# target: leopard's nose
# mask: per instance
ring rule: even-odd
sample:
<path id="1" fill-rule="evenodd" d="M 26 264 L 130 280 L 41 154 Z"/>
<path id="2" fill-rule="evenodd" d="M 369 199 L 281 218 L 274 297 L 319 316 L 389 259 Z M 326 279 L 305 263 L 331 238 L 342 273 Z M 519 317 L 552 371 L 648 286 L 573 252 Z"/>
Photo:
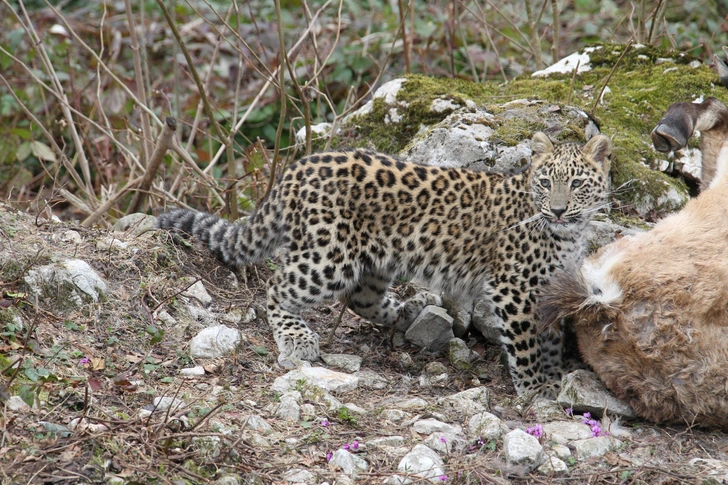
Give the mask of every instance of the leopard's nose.
<path id="1" fill-rule="evenodd" d="M 557 219 L 560 219 L 562 214 L 564 213 L 566 209 L 564 208 L 551 208 L 551 211 Z"/>

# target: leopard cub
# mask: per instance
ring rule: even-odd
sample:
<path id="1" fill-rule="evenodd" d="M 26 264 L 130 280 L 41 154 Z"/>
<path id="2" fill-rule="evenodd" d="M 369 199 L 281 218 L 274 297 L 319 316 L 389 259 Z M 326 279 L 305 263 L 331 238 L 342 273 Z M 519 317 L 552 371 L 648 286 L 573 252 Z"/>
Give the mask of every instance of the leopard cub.
<path id="1" fill-rule="evenodd" d="M 278 180 L 268 197 L 244 225 L 236 225 L 209 214 L 179 209 L 160 214 L 159 228 L 167 228 L 198 237 L 227 265 L 239 266 L 264 259 L 282 247 L 281 260 L 268 283 L 267 317 L 282 358 L 316 359 L 319 355 L 318 336 L 303 322 L 301 311 L 324 300 L 342 298 L 353 312 L 373 322 L 406 328 L 428 302 L 424 297 L 404 303 L 389 296 L 387 290 L 397 274 L 406 274 L 448 294 L 490 299 L 496 315 L 514 383 L 519 394 L 534 392 L 560 379 L 561 341 L 559 334 L 538 335 L 535 311 L 539 290 L 557 267 L 579 264 L 584 252 L 584 231 L 592 215 L 608 205 L 609 170 L 612 145 L 607 136 L 595 136 L 582 147 L 574 144 L 553 145 L 544 133 L 536 133 L 532 139 L 532 163 L 523 173 L 508 175 L 418 165 L 364 149 L 309 155 L 290 166 Z"/>

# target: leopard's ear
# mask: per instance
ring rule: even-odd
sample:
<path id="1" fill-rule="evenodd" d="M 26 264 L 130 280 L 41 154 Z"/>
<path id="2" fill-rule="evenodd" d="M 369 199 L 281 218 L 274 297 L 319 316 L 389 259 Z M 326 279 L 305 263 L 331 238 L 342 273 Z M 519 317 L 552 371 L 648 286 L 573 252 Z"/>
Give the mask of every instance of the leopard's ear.
<path id="1" fill-rule="evenodd" d="M 582 150 L 583 156 L 594 161 L 600 165 L 605 173 L 609 172 L 611 161 L 611 156 L 613 148 L 610 138 L 604 135 L 598 135 L 591 138 L 584 146 Z"/>
<path id="2" fill-rule="evenodd" d="M 536 132 L 533 136 L 531 142 L 532 155 L 535 156 L 552 153 L 554 149 L 554 147 L 547 135 L 542 132 Z"/>

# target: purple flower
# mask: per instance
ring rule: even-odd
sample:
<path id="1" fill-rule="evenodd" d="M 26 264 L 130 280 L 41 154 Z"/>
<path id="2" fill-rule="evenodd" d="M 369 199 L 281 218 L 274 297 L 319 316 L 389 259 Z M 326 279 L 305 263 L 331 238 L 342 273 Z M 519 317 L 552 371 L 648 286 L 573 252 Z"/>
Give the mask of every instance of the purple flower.
<path id="1" fill-rule="evenodd" d="M 350 449 L 350 445 L 347 443 L 343 445 L 343 449 L 347 451 L 351 450 Z"/>
<path id="2" fill-rule="evenodd" d="M 357 450 L 359 446 L 359 444 L 357 440 L 354 440 L 350 447 L 351 447 L 352 450 Z"/>
<path id="3" fill-rule="evenodd" d="M 543 429 L 541 424 L 537 424 L 536 426 L 530 427 L 525 430 L 525 432 L 537 438 L 539 438 L 543 437 Z"/>
<path id="4" fill-rule="evenodd" d="M 327 463 L 328 461 L 329 463 L 333 456 L 333 453 L 330 451 L 328 451 L 326 455 L 326 459 Z"/>
<path id="5" fill-rule="evenodd" d="M 565 409 L 565 412 L 567 416 L 573 416 L 573 408 L 571 407 Z"/>
<path id="6" fill-rule="evenodd" d="M 441 436 L 440 438 L 439 436 L 439 441 L 442 443 L 447 443 L 447 439 L 443 436 Z"/>
<path id="7" fill-rule="evenodd" d="M 587 420 L 591 419 L 592 417 L 590 413 L 589 412 L 585 412 L 583 415 L 583 418 Z"/>
<path id="8" fill-rule="evenodd" d="M 90 359 L 83 357 L 85 358 L 80 359 L 79 361 L 79 365 L 85 365 L 90 363 Z"/>
<path id="9" fill-rule="evenodd" d="M 443 482 L 448 480 L 448 476 L 446 475 L 441 475 L 437 478 L 439 478 L 439 480 L 443 481 Z"/>
<path id="10" fill-rule="evenodd" d="M 330 423 L 327 419 L 323 419 L 320 424 L 321 424 L 322 427 L 327 427 L 331 424 Z"/>
<path id="11" fill-rule="evenodd" d="M 587 412 L 583 416 L 582 422 L 590 427 L 592 437 L 608 436 L 610 434 L 602 429 L 599 421 L 592 419 L 591 414 Z"/>
<path id="12" fill-rule="evenodd" d="M 479 446 L 483 446 L 485 444 L 483 440 L 479 437 L 478 438 L 477 443 Z"/>

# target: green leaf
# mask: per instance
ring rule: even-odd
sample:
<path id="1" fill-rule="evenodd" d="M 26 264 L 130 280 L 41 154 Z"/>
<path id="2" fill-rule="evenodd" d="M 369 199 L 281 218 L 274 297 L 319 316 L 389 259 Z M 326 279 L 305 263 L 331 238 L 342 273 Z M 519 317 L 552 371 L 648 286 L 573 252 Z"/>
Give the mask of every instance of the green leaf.
<path id="1" fill-rule="evenodd" d="M 34 386 L 28 384 L 20 385 L 19 391 L 19 395 L 26 404 L 31 407 L 34 405 L 35 399 Z"/>
<path id="2" fill-rule="evenodd" d="M 31 146 L 29 142 L 24 142 L 17 148 L 16 153 L 16 160 L 20 162 L 24 161 L 26 159 L 30 156 L 31 152 Z"/>
<path id="3" fill-rule="evenodd" d="M 36 369 L 32 367 L 29 367 L 24 369 L 25 374 L 31 381 L 36 382 L 39 380 L 39 375 Z"/>
<path id="4" fill-rule="evenodd" d="M 174 378 L 172 377 L 165 377 L 159 380 L 163 383 L 170 383 L 174 382 Z"/>
<path id="5" fill-rule="evenodd" d="M 312 422 L 308 421 L 301 421 L 300 424 L 302 428 L 307 429 L 311 428 L 312 426 Z"/>
<path id="6" fill-rule="evenodd" d="M 56 162 L 57 158 L 55 154 L 51 148 L 47 145 L 39 141 L 36 140 L 31 142 L 31 150 L 34 155 L 39 159 L 51 162 Z"/>

